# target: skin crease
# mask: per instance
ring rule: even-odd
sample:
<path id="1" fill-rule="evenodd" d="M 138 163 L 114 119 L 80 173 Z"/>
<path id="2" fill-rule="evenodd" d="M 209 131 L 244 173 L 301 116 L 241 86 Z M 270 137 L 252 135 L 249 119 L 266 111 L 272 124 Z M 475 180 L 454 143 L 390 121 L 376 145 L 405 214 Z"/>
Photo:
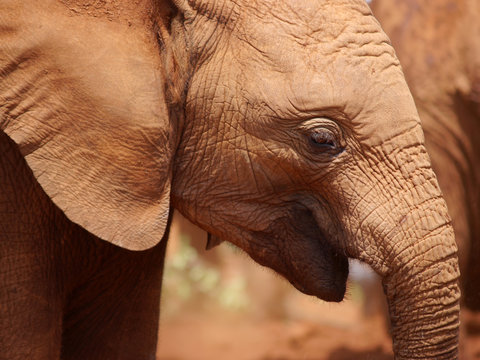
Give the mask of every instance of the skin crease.
<path id="1" fill-rule="evenodd" d="M 12 349 L 11 358 L 61 359 L 153 358 L 163 256 L 166 239 L 156 246 L 167 227 L 170 204 L 214 236 L 233 242 L 258 262 L 279 272 L 301 291 L 331 301 L 340 301 L 344 296 L 349 256 L 366 261 L 382 276 L 392 318 L 394 349 L 397 359 L 457 359 L 459 278 L 454 238 L 447 210 L 426 152 L 418 115 L 392 46 L 363 0 L 293 1 L 222 1 L 130 2 L 119 0 L 101 2 L 67 0 L 24 3 L 0 0 L 0 126 L 7 136 L 0 138 L 2 179 L 0 202 L 1 221 L 3 251 L 7 253 L 0 303 L 11 304 L 1 312 L 2 319 L 14 319 L 19 312 L 18 326 L 31 322 L 28 347 L 17 337 L 21 330 L 0 329 L 0 346 Z M 40 308 L 28 311 L 32 297 L 33 293 Z M 20 194 L 33 194 L 33 200 L 20 199 Z M 25 269 L 18 266 L 26 252 Z M 73 274 L 64 268 L 82 269 Z M 39 271 L 33 254 L 38 254 Z"/>
<path id="2" fill-rule="evenodd" d="M 425 133 L 427 148 L 431 156 L 432 164 L 447 202 L 459 250 L 459 259 L 462 276 L 463 300 L 469 308 L 480 310 L 480 287 L 477 258 L 479 253 L 480 224 L 480 168 L 475 165 L 480 163 L 480 146 L 477 140 L 480 135 L 480 112 L 478 92 L 480 81 L 480 47 L 477 40 L 480 35 L 480 28 L 477 19 L 480 14 L 480 8 L 477 1 L 438 1 L 433 5 L 421 0 L 405 2 L 396 5 L 397 11 L 391 12 L 393 1 L 385 0 L 376 0 L 372 5 L 373 11 L 392 40 L 405 71 L 406 79 L 415 98 Z"/>

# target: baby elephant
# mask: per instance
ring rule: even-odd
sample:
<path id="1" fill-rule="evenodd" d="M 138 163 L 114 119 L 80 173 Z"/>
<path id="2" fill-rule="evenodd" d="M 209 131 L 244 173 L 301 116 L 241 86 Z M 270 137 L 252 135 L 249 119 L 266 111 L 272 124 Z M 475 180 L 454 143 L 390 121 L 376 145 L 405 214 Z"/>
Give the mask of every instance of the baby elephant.
<path id="1" fill-rule="evenodd" d="M 206 231 L 245 250 L 254 260 L 277 271 L 302 292 L 330 301 L 341 301 L 345 292 L 349 258 L 357 258 L 371 265 L 383 278 L 392 321 L 396 359 L 456 359 L 459 310 L 457 250 L 447 210 L 426 152 L 420 120 L 392 46 L 363 0 L 43 0 L 0 0 L 0 335 L 0 359 L 155 359 L 162 268 L 171 208 L 175 208 Z"/>

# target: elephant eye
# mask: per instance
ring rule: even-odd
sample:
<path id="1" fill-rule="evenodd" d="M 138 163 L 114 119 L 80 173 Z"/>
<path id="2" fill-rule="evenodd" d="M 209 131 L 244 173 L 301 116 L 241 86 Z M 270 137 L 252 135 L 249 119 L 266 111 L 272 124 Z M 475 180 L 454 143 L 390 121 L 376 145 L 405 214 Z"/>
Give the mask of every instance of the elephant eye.
<path id="1" fill-rule="evenodd" d="M 322 117 L 318 118 L 313 118 L 303 122 L 299 128 L 305 139 L 311 154 L 324 154 L 334 156 L 342 152 L 345 148 L 345 142 L 342 130 L 336 122 L 328 118 Z"/>
<path id="2" fill-rule="evenodd" d="M 317 130 L 310 133 L 310 143 L 317 148 L 327 150 L 332 150 L 337 148 L 337 142 L 334 134 L 327 130 L 323 131 L 322 131 Z"/>

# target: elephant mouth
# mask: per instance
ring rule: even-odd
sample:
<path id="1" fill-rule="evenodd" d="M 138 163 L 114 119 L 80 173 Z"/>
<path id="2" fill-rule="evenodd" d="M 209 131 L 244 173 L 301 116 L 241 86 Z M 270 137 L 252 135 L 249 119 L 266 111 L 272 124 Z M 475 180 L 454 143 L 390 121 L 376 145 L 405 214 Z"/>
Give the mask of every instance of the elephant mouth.
<path id="1" fill-rule="evenodd" d="M 325 287 L 324 285 L 321 289 L 310 290 L 313 288 L 306 287 L 302 284 L 294 280 L 288 279 L 289 283 L 301 292 L 307 295 L 315 296 L 325 301 L 332 302 L 341 302 L 344 298 L 346 290 L 346 281 L 344 282 L 340 281 L 332 286 Z"/>
<path id="2" fill-rule="evenodd" d="M 314 239 L 308 236 L 300 241 L 311 243 L 311 250 L 309 254 L 305 254 L 304 261 L 305 269 L 292 269 L 288 272 L 292 275 L 288 279 L 291 284 L 300 291 L 308 295 L 315 296 L 325 301 L 334 302 L 339 302 L 343 300 L 346 292 L 346 287 L 349 270 L 348 257 L 337 252 L 328 241 L 321 230 L 317 227 L 316 232 L 317 236 Z"/>
<path id="3" fill-rule="evenodd" d="M 315 296 L 323 300 L 333 302 L 339 302 L 343 300 L 345 294 L 348 275 L 348 257 L 335 248 L 315 219 L 311 211 L 302 206 L 289 210 L 288 216 L 278 219 L 272 223 L 267 232 L 255 233 L 255 238 L 261 243 L 274 243 L 275 247 L 270 250 L 266 256 L 260 258 L 253 256 L 255 260 L 274 269 L 282 275 L 296 288 L 305 294 Z"/>

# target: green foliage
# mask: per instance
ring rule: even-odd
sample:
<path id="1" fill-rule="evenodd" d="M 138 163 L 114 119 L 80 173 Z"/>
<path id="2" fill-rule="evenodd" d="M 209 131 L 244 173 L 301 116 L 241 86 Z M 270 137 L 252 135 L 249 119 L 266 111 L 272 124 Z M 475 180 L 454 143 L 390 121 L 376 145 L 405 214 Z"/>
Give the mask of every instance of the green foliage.
<path id="1" fill-rule="evenodd" d="M 209 303 L 227 310 L 234 311 L 243 311 L 249 306 L 249 300 L 246 289 L 247 285 L 245 280 L 242 276 L 237 276 L 229 278 L 222 278 L 218 269 L 205 262 L 197 252 L 190 244 L 190 237 L 181 234 L 179 241 L 179 247 L 175 254 L 167 259 L 165 265 L 163 291 L 163 296 L 167 299 L 162 303 L 168 306 L 167 312 L 175 312 L 184 306 L 195 304 Z M 166 308 L 162 308 L 163 313 Z"/>
<path id="2" fill-rule="evenodd" d="M 363 289 L 361 284 L 353 281 L 348 284 L 350 284 L 349 289 L 349 298 L 354 302 L 358 304 L 362 304 L 366 301 L 364 289 Z"/>

